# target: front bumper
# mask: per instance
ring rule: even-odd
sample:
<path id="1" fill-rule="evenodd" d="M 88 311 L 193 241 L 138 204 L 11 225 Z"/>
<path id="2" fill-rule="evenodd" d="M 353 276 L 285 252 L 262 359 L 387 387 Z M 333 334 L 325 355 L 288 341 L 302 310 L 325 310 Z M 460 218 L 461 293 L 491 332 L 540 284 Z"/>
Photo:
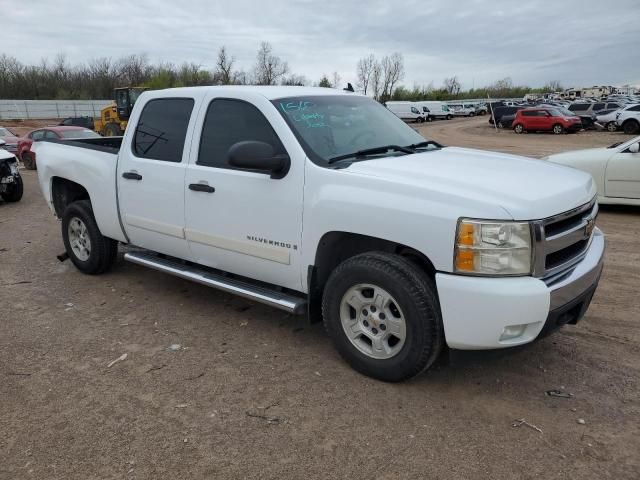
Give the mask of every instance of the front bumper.
<path id="1" fill-rule="evenodd" d="M 532 277 L 512 277 L 490 278 L 438 273 L 436 279 L 447 345 L 452 348 L 467 350 L 495 349 L 525 344 L 567 323 L 576 323 L 585 313 L 598 283 L 603 266 L 605 241 L 602 232 L 596 228 L 585 257 L 569 270 L 549 281 Z"/>

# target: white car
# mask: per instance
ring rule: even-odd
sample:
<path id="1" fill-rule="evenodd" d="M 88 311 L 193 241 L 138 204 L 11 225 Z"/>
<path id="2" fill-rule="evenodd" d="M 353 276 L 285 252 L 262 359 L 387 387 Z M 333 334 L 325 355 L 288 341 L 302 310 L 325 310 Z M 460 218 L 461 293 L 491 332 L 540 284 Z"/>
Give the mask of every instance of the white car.
<path id="1" fill-rule="evenodd" d="M 617 114 L 616 119 L 616 123 L 625 133 L 630 134 L 637 134 L 640 130 L 640 104 L 625 107 L 622 111 Z"/>
<path id="2" fill-rule="evenodd" d="M 614 132 L 618 130 L 618 125 L 616 121 L 617 120 L 617 116 L 621 113 L 622 109 L 610 111 L 605 111 L 604 114 L 597 114 L 596 119 L 597 123 L 598 123 L 609 131 Z"/>
<path id="3" fill-rule="evenodd" d="M 598 202 L 602 204 L 617 204 L 640 205 L 640 136 L 626 142 L 614 144 L 609 147 L 573 151 L 552 155 L 544 159 L 549 161 L 578 169 L 590 173 L 596 182 L 598 193 Z"/>

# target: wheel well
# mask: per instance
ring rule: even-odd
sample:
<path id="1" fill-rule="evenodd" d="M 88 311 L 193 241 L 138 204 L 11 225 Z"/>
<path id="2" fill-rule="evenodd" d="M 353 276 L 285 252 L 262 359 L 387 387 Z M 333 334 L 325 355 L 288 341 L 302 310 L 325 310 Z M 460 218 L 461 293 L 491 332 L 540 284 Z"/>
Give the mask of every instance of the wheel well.
<path id="1" fill-rule="evenodd" d="M 59 177 L 54 177 L 52 180 L 52 199 L 55 212 L 58 217 L 61 218 L 67 206 L 72 203 L 79 200 L 90 200 L 90 197 L 86 189 L 81 185 L 75 182 Z"/>
<path id="2" fill-rule="evenodd" d="M 625 120 L 624 119 L 623 125 L 630 123 L 635 123 L 639 125 L 640 125 L 640 123 L 637 119 L 633 118 L 629 118 Z"/>
<path id="3" fill-rule="evenodd" d="M 322 237 L 317 248 L 314 265 L 309 267 L 308 277 L 310 318 L 311 322 L 319 320 L 319 307 L 325 285 L 332 271 L 341 263 L 347 259 L 362 253 L 373 251 L 379 251 L 397 254 L 409 259 L 430 277 L 434 279 L 436 271 L 431 261 L 422 253 L 405 245 L 369 236 L 346 232 L 329 232 Z"/>

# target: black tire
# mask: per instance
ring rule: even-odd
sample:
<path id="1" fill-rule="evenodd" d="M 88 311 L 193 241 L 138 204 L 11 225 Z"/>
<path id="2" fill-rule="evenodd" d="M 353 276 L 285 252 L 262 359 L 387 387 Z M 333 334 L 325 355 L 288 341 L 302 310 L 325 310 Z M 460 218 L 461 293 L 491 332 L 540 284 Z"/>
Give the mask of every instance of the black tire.
<path id="1" fill-rule="evenodd" d="M 36 170 L 37 166 L 35 156 L 33 153 L 34 152 L 26 151 L 22 153 L 21 158 L 23 164 L 26 169 L 31 170 Z"/>
<path id="2" fill-rule="evenodd" d="M 62 235 L 65 248 L 67 253 L 74 264 L 81 272 L 88 274 L 98 274 L 106 272 L 112 267 L 116 260 L 118 243 L 116 241 L 103 236 L 100 231 L 95 220 L 90 202 L 87 200 L 82 200 L 70 204 L 63 213 L 62 220 Z M 91 248 L 88 258 L 85 260 L 79 258 L 71 247 L 69 237 L 69 224 L 73 218 L 79 219 L 85 225 L 87 230 Z"/>
<path id="3" fill-rule="evenodd" d="M 623 130 L 625 134 L 636 134 L 640 129 L 640 124 L 635 120 L 630 119 L 624 122 L 622 126 Z"/>
<path id="4" fill-rule="evenodd" d="M 119 125 L 115 123 L 107 123 L 109 124 L 105 125 L 104 132 L 104 136 L 108 137 L 117 136 L 121 136 L 123 133 Z"/>
<path id="5" fill-rule="evenodd" d="M 475 115 L 475 113 L 474 112 L 470 112 L 469 115 L 469 117 L 474 117 Z"/>
<path id="6" fill-rule="evenodd" d="M 0 194 L 2 198 L 5 202 L 16 202 L 20 201 L 23 195 L 24 190 L 22 177 L 20 175 L 16 175 L 14 184 L 8 184 L 10 185 L 4 193 Z"/>
<path id="7" fill-rule="evenodd" d="M 552 128 L 552 132 L 555 134 L 561 134 L 566 133 L 564 127 L 560 124 L 554 124 Z"/>
<path id="8" fill-rule="evenodd" d="M 452 119 L 452 115 L 449 114 L 446 116 L 446 120 L 450 120 Z"/>
<path id="9" fill-rule="evenodd" d="M 370 252 L 347 259 L 332 272 L 324 290 L 322 305 L 323 318 L 326 331 L 339 353 L 356 371 L 379 380 L 391 382 L 403 381 L 421 373 L 433 364 L 442 350 L 444 343 L 444 330 L 435 285 L 415 264 L 398 255 L 379 252 Z M 397 303 L 405 318 L 406 337 L 400 350 L 390 358 L 376 359 L 358 349 L 346 335 L 342 325 L 340 310 L 343 297 L 350 288 L 363 283 L 372 284 L 387 291 Z"/>
<path id="10" fill-rule="evenodd" d="M 513 129 L 515 133 L 521 134 L 525 132 L 524 126 L 521 124 L 518 124 L 514 125 Z"/>

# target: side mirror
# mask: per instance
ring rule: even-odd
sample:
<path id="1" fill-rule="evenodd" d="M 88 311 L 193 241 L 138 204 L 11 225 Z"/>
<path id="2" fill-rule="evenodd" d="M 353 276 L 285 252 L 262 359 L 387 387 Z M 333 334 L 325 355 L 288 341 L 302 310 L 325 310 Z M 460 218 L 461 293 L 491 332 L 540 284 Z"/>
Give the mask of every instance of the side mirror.
<path id="1" fill-rule="evenodd" d="M 234 144 L 229 148 L 228 155 L 228 164 L 235 167 L 269 173 L 272 179 L 278 179 L 282 178 L 288 173 L 290 166 L 290 157 L 286 154 L 276 155 L 273 148 L 270 144 L 259 141 L 242 141 Z"/>
<path id="2" fill-rule="evenodd" d="M 628 149 L 629 152 L 635 154 L 639 152 L 640 150 L 640 144 L 639 142 L 635 142 L 637 143 L 632 144 Z"/>

